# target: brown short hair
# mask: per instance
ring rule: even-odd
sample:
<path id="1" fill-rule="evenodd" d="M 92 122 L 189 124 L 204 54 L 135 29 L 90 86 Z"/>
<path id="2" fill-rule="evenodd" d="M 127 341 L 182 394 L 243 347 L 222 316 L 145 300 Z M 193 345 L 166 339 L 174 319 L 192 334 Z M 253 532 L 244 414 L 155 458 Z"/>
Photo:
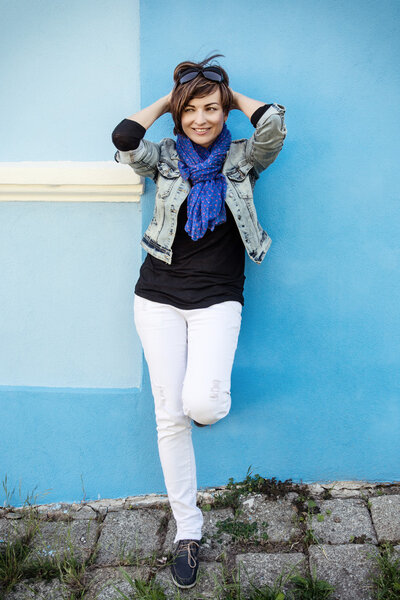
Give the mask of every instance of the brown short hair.
<path id="1" fill-rule="evenodd" d="M 211 66 L 211 62 L 216 58 L 224 55 L 215 54 L 198 63 L 187 61 L 182 62 L 177 65 L 174 71 L 174 80 L 175 84 L 172 92 L 170 104 L 170 110 L 174 123 L 174 134 L 183 133 L 181 122 L 181 115 L 184 108 L 194 97 L 203 97 L 209 95 L 219 88 L 221 93 L 221 102 L 224 113 L 228 114 L 232 107 L 233 103 L 233 97 L 231 89 L 229 87 L 229 78 L 225 70 L 218 64 L 214 61 L 212 66 L 218 66 L 223 74 L 224 80 L 221 82 L 212 81 L 207 79 L 200 74 L 190 81 L 183 84 L 179 84 L 179 74 L 186 69 L 190 67 L 202 68 L 206 66 Z"/>

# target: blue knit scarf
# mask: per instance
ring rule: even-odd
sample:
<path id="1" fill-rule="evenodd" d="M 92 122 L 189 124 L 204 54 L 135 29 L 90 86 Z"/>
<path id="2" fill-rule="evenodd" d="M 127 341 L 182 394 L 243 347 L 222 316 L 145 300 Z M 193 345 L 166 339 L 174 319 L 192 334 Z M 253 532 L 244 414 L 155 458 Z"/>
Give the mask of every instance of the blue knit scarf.
<path id="1" fill-rule="evenodd" d="M 226 155 L 231 143 L 231 135 L 225 123 L 222 131 L 213 143 L 207 149 L 191 141 L 186 135 L 178 134 L 176 144 L 179 160 L 178 165 L 182 176 L 185 180 L 190 179 L 192 187 L 187 200 L 187 211 L 188 219 L 184 229 L 194 241 L 201 239 L 209 228 L 212 232 L 216 226 L 226 221 L 225 199 L 227 185 L 226 180 L 221 171 Z"/>

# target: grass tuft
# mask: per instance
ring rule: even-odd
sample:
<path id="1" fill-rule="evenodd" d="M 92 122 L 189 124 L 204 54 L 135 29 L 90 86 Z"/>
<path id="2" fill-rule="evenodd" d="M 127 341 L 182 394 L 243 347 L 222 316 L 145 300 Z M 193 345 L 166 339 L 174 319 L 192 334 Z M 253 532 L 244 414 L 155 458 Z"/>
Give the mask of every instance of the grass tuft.
<path id="1" fill-rule="evenodd" d="M 291 578 L 291 582 L 294 586 L 292 591 L 290 593 L 290 597 L 294 600 L 328 600 L 332 595 L 334 591 L 334 587 L 326 581 L 317 579 L 314 571 L 314 574 L 306 577 L 297 575 Z"/>
<path id="2" fill-rule="evenodd" d="M 40 534 L 40 517 L 35 509 L 24 510 L 23 518 L 18 523 L 14 539 L 10 538 L 4 543 L 0 544 L 0 585 L 4 591 L 8 592 L 18 583 L 26 579 L 38 581 L 48 581 L 56 578 L 69 587 L 72 596 L 68 600 L 77 600 L 84 597 L 86 589 L 84 581 L 86 569 L 94 561 L 94 555 L 86 560 L 81 559 L 74 548 L 68 531 L 63 550 L 55 551 L 44 546 L 33 551 L 32 540 Z M 19 530 L 21 522 L 24 528 Z"/>
<path id="3" fill-rule="evenodd" d="M 129 584 L 135 593 L 135 599 L 140 600 L 166 600 L 166 596 L 164 591 L 160 585 L 153 580 L 149 582 L 136 578 L 132 579 L 124 569 L 120 568 L 120 571 L 124 578 Z M 116 585 L 112 585 L 123 600 L 131 600 L 131 597 L 124 594 Z"/>
<path id="4" fill-rule="evenodd" d="M 378 570 L 378 574 L 372 575 L 371 580 L 375 589 L 375 594 L 374 598 L 377 600 L 399 600 L 400 596 L 400 556 L 395 557 L 393 546 L 389 544 L 384 544 L 376 558 Z"/>
<path id="5" fill-rule="evenodd" d="M 50 489 L 40 493 L 37 492 L 37 485 L 30 493 L 29 491 L 22 501 L 23 496 L 22 493 L 21 481 L 19 481 L 18 490 L 18 497 L 19 499 L 18 504 L 25 508 L 30 507 L 37 503 L 39 498 L 44 497 L 52 491 Z M 16 485 L 11 489 L 9 486 L 8 477 L 6 473 L 2 482 L 2 486 L 4 495 L 3 506 L 5 508 L 11 508 L 16 505 L 12 503 L 12 501 L 16 494 Z"/>
<path id="6" fill-rule="evenodd" d="M 294 484 L 291 479 L 286 480 L 282 482 L 273 477 L 269 479 L 263 477 L 258 474 L 252 475 L 251 464 L 247 471 L 244 481 L 235 482 L 234 478 L 229 478 L 226 488 L 223 492 L 214 496 L 214 507 L 217 508 L 227 507 L 238 508 L 240 504 L 240 497 L 254 493 L 264 494 L 267 498 L 276 499 L 284 496 L 289 492 L 295 491 L 296 492 L 304 491 L 304 487 L 298 484 Z"/>

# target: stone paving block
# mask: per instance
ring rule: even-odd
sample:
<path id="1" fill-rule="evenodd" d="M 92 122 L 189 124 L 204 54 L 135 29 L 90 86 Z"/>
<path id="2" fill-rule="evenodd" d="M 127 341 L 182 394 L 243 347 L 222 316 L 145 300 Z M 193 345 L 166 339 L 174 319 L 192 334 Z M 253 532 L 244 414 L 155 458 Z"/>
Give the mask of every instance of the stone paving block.
<path id="1" fill-rule="evenodd" d="M 365 494 L 360 490 L 354 489 L 348 489 L 345 488 L 341 489 L 334 489 L 330 490 L 329 488 L 329 493 L 332 499 L 336 499 L 357 498 L 361 498 L 363 497 L 361 496 Z"/>
<path id="2" fill-rule="evenodd" d="M 14 510 L 7 512 L 4 516 L 5 519 L 10 520 L 18 520 L 23 518 L 23 514 L 22 510 L 18 510 L 14 509 Z"/>
<path id="3" fill-rule="evenodd" d="M 236 580 L 240 577 L 240 582 L 241 588 L 244 594 L 249 594 L 253 589 L 251 583 L 259 588 L 267 585 L 272 587 L 282 573 L 285 577 L 289 574 L 300 574 L 305 575 L 307 571 L 307 562 L 304 553 L 248 553 L 236 555 L 236 568 L 241 570 L 236 574 Z M 289 588 L 290 584 L 282 582 L 285 591 Z"/>
<path id="4" fill-rule="evenodd" d="M 384 541 L 396 542 L 400 542 L 400 495 L 384 495 L 378 497 L 370 498 L 370 507 L 373 523 L 380 543 Z"/>
<path id="5" fill-rule="evenodd" d="M 377 553 L 376 547 L 368 544 L 349 544 L 336 546 L 328 545 L 309 546 L 310 566 L 311 572 L 316 569 L 317 578 L 327 581 L 336 588 L 331 600 L 373 600 L 372 585 L 369 578 L 376 569 L 376 564 L 372 555 Z"/>
<path id="6" fill-rule="evenodd" d="M 197 500 L 198 504 L 202 506 L 206 504 L 213 504 L 215 497 L 215 493 L 217 490 L 217 488 L 209 488 L 206 490 L 199 490 L 197 493 Z"/>
<path id="7" fill-rule="evenodd" d="M 124 505 L 124 509 L 129 509 L 133 507 L 144 507 L 142 508 L 150 507 L 161 508 L 164 506 L 169 508 L 169 503 L 168 496 L 159 494 L 152 493 L 144 496 L 130 496 L 126 498 Z"/>
<path id="8" fill-rule="evenodd" d="M 124 555 L 131 555 L 137 557 L 147 557 L 160 550 L 158 531 L 165 515 L 165 511 L 157 509 L 136 509 L 107 514 L 103 523 L 98 543 L 98 552 L 95 563 L 104 565 L 117 563 L 120 562 Z"/>
<path id="9" fill-rule="evenodd" d="M 200 547 L 199 556 L 200 559 L 215 560 L 222 559 L 223 554 L 232 543 L 232 537 L 229 533 L 221 531 L 221 526 L 216 525 L 218 522 L 222 522 L 228 519 L 233 519 L 234 513 L 233 508 L 224 508 L 220 509 L 214 509 L 210 511 L 204 511 L 203 514 L 204 520 L 202 534 L 202 543 Z"/>
<path id="10" fill-rule="evenodd" d="M 88 591 L 84 598 L 87 600 L 116 600 L 121 597 L 114 586 L 118 587 L 122 593 L 128 596 L 132 595 L 135 588 L 124 578 L 119 568 L 107 568 L 98 568 L 90 574 L 90 579 L 88 583 Z M 137 578 L 147 581 L 148 576 L 150 571 L 148 567 L 125 567 L 121 567 L 129 576 L 133 581 Z"/>
<path id="11" fill-rule="evenodd" d="M 2 596 L 2 600 L 61 600 L 64 598 L 70 598 L 71 592 L 67 587 L 61 584 L 59 580 L 53 580 L 49 582 L 41 581 L 42 582 L 24 581 L 15 586 L 11 591 L 4 596 Z"/>
<path id="12" fill-rule="evenodd" d="M 203 511 L 203 516 L 202 541 L 199 552 L 199 559 L 214 560 L 218 559 L 224 551 L 232 542 L 232 536 L 224 532 L 217 537 L 218 528 L 216 524 L 219 521 L 223 521 L 229 518 L 233 518 L 233 509 L 229 508 L 215 509 L 209 511 Z M 163 547 L 163 553 L 173 552 L 176 547 L 174 543 L 176 532 L 176 523 L 174 518 L 171 518 L 168 525 L 167 533 Z"/>
<path id="13" fill-rule="evenodd" d="M 11 542 L 20 537 L 25 533 L 26 529 L 26 523 L 22 519 L 16 520 L 10 520 L 3 518 L 0 521 L 0 548 L 8 542 Z"/>
<path id="14" fill-rule="evenodd" d="M 335 482 L 321 484 L 321 486 L 325 491 L 330 493 L 332 499 L 339 498 L 360 498 L 364 495 L 369 496 L 376 488 L 376 484 L 363 481 L 341 481 Z M 309 488 L 312 494 L 313 485 L 309 486 Z"/>
<path id="15" fill-rule="evenodd" d="M 91 507 L 87 505 L 72 504 L 68 508 L 63 510 L 61 514 L 63 514 L 70 518 L 74 520 L 81 520 L 96 519 L 97 515 L 96 511 Z"/>
<path id="16" fill-rule="evenodd" d="M 80 519 L 87 520 L 97 518 L 97 513 L 90 506 L 81 504 L 58 504 L 54 507 L 51 505 L 42 505 L 37 507 L 37 512 L 41 520 L 57 521 L 61 521 L 82 520 Z"/>
<path id="17" fill-rule="evenodd" d="M 256 494 L 242 500 L 240 504 L 240 509 L 244 512 L 237 518 L 240 520 L 247 520 L 251 522 L 257 521 L 259 533 L 265 531 L 268 535 L 268 541 L 273 542 L 288 542 L 292 539 L 301 535 L 301 531 L 296 521 L 296 512 L 290 501 L 298 495 L 292 493 L 289 497 L 279 498 L 276 500 L 266 500 L 265 496 Z M 261 526 L 264 521 L 268 524 L 266 527 Z"/>
<path id="18" fill-rule="evenodd" d="M 334 499 L 323 501 L 316 501 L 321 512 L 317 514 L 312 515 L 312 522 L 311 526 L 316 536 L 321 543 L 342 544 L 348 543 L 363 536 L 363 542 L 377 543 L 375 532 L 373 528 L 371 518 L 368 509 L 362 500 L 354 499 Z M 318 515 L 323 515 L 324 521 L 319 521 L 322 517 Z"/>
<path id="19" fill-rule="evenodd" d="M 97 514 L 95 510 L 91 507 L 87 505 L 73 505 L 67 514 L 75 520 L 86 519 L 93 519 L 97 518 Z"/>
<path id="20" fill-rule="evenodd" d="M 221 563 L 213 562 L 200 562 L 197 578 L 197 582 L 195 586 L 184 590 L 180 589 L 181 597 L 186 599 L 197 600 L 202 598 L 207 599 L 214 600 L 218 598 L 217 591 L 223 578 L 223 567 Z M 155 577 L 155 582 L 159 584 L 163 589 L 168 600 L 175 600 L 179 588 L 173 583 L 169 565 L 166 568 L 159 571 Z"/>
<path id="21" fill-rule="evenodd" d="M 32 543 L 32 549 L 28 556 L 27 561 L 36 557 L 51 557 L 59 559 L 70 556 L 73 556 L 80 561 L 86 560 L 94 550 L 98 527 L 98 523 L 94 520 L 79 520 L 68 523 L 64 522 L 39 522 L 39 528 L 34 537 Z"/>
<path id="22" fill-rule="evenodd" d="M 89 502 L 88 501 L 87 506 L 94 510 L 96 512 L 102 515 L 108 514 L 110 512 L 117 512 L 124 509 L 126 500 L 125 498 L 120 498 L 118 499 L 103 499 L 95 501 Z"/>
<path id="23" fill-rule="evenodd" d="M 61 515 L 67 516 L 72 509 L 72 505 L 68 503 L 51 503 L 47 504 L 34 505 L 29 508 L 41 518 L 45 518 L 49 517 L 49 519 L 56 518 Z M 17 511 L 21 511 L 21 513 L 25 512 L 26 508 L 21 507 L 14 510 Z M 91 516 L 97 516 L 92 514 Z M 77 504 L 74 505 L 77 506 Z"/>

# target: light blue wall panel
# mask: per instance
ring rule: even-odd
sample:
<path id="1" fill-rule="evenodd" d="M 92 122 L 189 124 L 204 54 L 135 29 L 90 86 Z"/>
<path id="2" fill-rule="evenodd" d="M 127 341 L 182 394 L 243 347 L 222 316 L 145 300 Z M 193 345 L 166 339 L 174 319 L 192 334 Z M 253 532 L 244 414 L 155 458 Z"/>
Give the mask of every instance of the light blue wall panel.
<path id="1" fill-rule="evenodd" d="M 133 290 L 140 263 L 141 210 L 139 204 L 103 203 L 1 202 L 0 207 L 0 267 L 2 275 L 0 283 L 0 385 L 63 387 L 139 387 L 141 383 L 141 350 L 132 319 Z M 139 1 L 119 1 L 58 2 L 17 0 L 2 3 L 1 67 L 3 91 L 0 101 L 0 122 L 2 133 L 0 160 L 7 161 L 80 161 L 113 160 L 115 149 L 111 140 L 111 131 L 125 115 L 137 109 L 140 103 L 139 66 Z"/>
<path id="2" fill-rule="evenodd" d="M 0 267 L 2 275 L 0 282 L 0 385 L 63 387 L 139 387 L 141 383 L 141 349 L 133 322 L 133 289 L 140 256 L 140 230 L 141 214 L 139 204 L 95 203 L 12 202 L 0 204 Z"/>
<path id="3" fill-rule="evenodd" d="M 0 128 L 1 132 L 0 161 L 38 160 L 71 160 L 75 161 L 110 160 L 112 130 L 127 110 L 129 115 L 137 109 L 140 101 L 139 70 L 139 0 L 67 0 L 16 0 L 10 1 L 2 0 L 0 30 L 0 68 L 3 92 L 0 97 Z"/>

